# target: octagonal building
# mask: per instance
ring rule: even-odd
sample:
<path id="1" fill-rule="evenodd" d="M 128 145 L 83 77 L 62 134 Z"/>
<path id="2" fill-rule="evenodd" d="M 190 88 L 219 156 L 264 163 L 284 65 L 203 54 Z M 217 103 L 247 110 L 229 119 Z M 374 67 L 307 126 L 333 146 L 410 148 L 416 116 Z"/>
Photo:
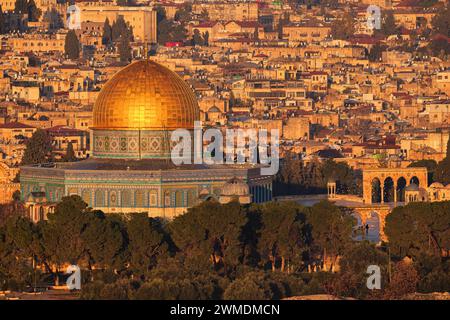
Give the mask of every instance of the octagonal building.
<path id="1" fill-rule="evenodd" d="M 193 131 L 195 121 L 199 121 L 199 110 L 195 95 L 189 87 L 176 73 L 150 60 L 142 60 L 133 63 L 116 73 L 103 87 L 94 106 L 91 144 L 92 148 L 92 156 L 88 159 L 77 162 L 63 163 L 52 163 L 21 167 L 20 173 L 21 195 L 28 208 L 30 217 L 35 221 L 45 219 L 47 214 L 63 196 L 78 195 L 92 208 L 101 210 L 106 213 L 123 213 L 146 212 L 153 217 L 173 218 L 202 201 L 219 198 L 222 193 L 222 187 L 229 181 L 239 179 L 248 185 L 252 202 L 258 203 L 272 200 L 272 176 L 260 175 L 260 165 L 243 164 L 239 165 L 216 165 L 194 164 L 174 165 L 170 157 L 172 144 L 170 138 L 172 131 L 180 128 Z"/>

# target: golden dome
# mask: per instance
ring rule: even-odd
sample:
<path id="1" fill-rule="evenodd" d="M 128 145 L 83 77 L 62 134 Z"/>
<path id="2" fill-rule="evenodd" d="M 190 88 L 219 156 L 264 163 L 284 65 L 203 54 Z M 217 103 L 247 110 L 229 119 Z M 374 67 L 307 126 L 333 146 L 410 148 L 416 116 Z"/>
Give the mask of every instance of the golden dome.
<path id="1" fill-rule="evenodd" d="M 133 63 L 116 73 L 103 87 L 96 101 L 93 111 L 93 129 L 134 130 L 140 129 L 159 130 L 164 129 L 173 130 L 179 128 L 193 129 L 194 121 L 199 120 L 199 109 L 195 95 L 182 78 L 167 68 L 150 60 L 142 60 Z"/>

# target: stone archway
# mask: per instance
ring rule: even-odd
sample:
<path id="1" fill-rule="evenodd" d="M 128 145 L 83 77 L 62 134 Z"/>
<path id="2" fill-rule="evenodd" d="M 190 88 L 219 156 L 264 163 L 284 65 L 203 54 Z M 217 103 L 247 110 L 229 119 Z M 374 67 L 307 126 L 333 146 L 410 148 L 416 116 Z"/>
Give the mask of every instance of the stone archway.
<path id="1" fill-rule="evenodd" d="M 396 189 L 394 181 L 391 177 L 386 177 L 383 183 L 383 187 L 382 202 L 388 203 L 392 202 L 396 202 L 395 191 Z"/>
<path id="2" fill-rule="evenodd" d="M 420 184 L 420 179 L 416 176 L 414 176 L 410 178 L 410 184 L 416 184 L 418 187 Z"/>
<path id="3" fill-rule="evenodd" d="M 366 221 L 366 225 L 367 224 L 369 228 L 368 228 L 366 236 L 366 239 L 372 242 L 379 242 L 381 238 L 381 227 L 380 216 L 378 212 L 374 211 L 373 211 L 368 214 Z"/>
<path id="4" fill-rule="evenodd" d="M 371 183 L 371 203 L 381 203 L 382 196 L 381 191 L 382 190 L 381 186 L 381 182 L 378 178 L 374 178 Z"/>
<path id="5" fill-rule="evenodd" d="M 396 196 L 398 202 L 405 202 L 406 198 L 405 197 L 405 189 L 407 185 L 407 182 L 405 178 L 403 177 L 402 177 L 397 180 Z"/>
<path id="6" fill-rule="evenodd" d="M 404 200 L 404 188 L 412 182 L 410 181 L 416 182 L 420 188 L 428 188 L 428 175 L 427 168 L 423 167 L 418 167 L 416 168 L 387 168 L 365 169 L 363 171 L 363 197 L 364 203 L 368 204 L 382 202 L 380 203 L 390 202 L 395 203 L 398 201 Z M 373 197 L 374 191 L 378 193 L 377 187 L 373 185 L 373 181 L 380 181 L 381 197 L 381 201 L 377 201 L 377 197 Z M 406 185 L 403 185 L 403 181 L 405 181 Z M 400 181 L 402 185 L 398 185 Z M 398 199 L 401 194 L 400 200 Z"/>
<path id="7" fill-rule="evenodd" d="M 385 205 L 373 205 L 375 206 L 370 206 L 354 207 L 353 209 L 355 214 L 360 218 L 360 222 L 362 226 L 364 226 L 369 223 L 372 225 L 372 231 L 369 225 L 369 230 L 371 233 L 371 237 L 373 238 L 377 237 L 379 241 L 387 241 L 387 238 L 384 232 L 386 216 L 392 211 L 392 207 Z"/>

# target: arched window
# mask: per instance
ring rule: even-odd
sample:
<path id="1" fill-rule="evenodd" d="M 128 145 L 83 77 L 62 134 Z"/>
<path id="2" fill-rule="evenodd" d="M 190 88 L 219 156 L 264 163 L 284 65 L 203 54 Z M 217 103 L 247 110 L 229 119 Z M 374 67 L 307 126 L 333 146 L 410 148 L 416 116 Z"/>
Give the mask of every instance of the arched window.
<path id="1" fill-rule="evenodd" d="M 175 206 L 178 207 L 184 207 L 183 200 L 183 192 L 181 191 L 177 191 L 175 194 Z"/>
<path id="2" fill-rule="evenodd" d="M 152 190 L 151 192 L 150 190 L 150 206 L 152 207 L 156 207 L 158 204 L 157 196 L 157 192 L 156 190 Z"/>
<path id="3" fill-rule="evenodd" d="M 195 191 L 193 190 L 191 190 L 187 192 L 187 206 L 190 207 L 194 206 L 195 204 Z"/>
<path id="4" fill-rule="evenodd" d="M 140 208 L 144 207 L 144 191 L 142 190 L 137 190 L 135 193 L 135 207 Z"/>
<path id="5" fill-rule="evenodd" d="M 164 203 L 165 207 L 171 207 L 171 201 L 170 194 L 167 190 L 164 195 Z"/>
<path id="6" fill-rule="evenodd" d="M 380 203 L 381 201 L 381 182 L 378 178 L 374 178 L 371 183 L 371 199 L 372 203 Z"/>
<path id="7" fill-rule="evenodd" d="M 44 219 L 44 209 L 45 208 L 41 207 L 39 209 L 39 221 L 43 221 Z"/>
<path id="8" fill-rule="evenodd" d="M 109 204 L 112 208 L 113 207 L 117 206 L 118 201 L 117 196 L 117 192 L 115 191 L 111 191 L 109 197 Z"/>
<path id="9" fill-rule="evenodd" d="M 414 176 L 410 179 L 410 184 L 417 184 L 415 185 L 420 186 L 420 179 L 419 181 L 418 177 Z"/>
<path id="10" fill-rule="evenodd" d="M 83 190 L 82 193 L 82 198 L 85 203 L 89 206 L 91 205 L 91 194 L 90 190 Z"/>
<path id="11" fill-rule="evenodd" d="M 397 181 L 397 191 L 396 189 L 397 195 L 397 201 L 400 202 L 404 202 L 405 200 L 405 190 L 407 183 L 405 178 L 404 177 L 400 177 Z"/>
<path id="12" fill-rule="evenodd" d="M 387 177 L 384 181 L 384 187 L 383 198 L 384 202 L 388 203 L 390 202 L 394 202 L 394 183 L 392 178 L 391 177 Z"/>
<path id="13" fill-rule="evenodd" d="M 125 190 L 121 192 L 121 203 L 122 207 L 131 207 L 131 194 L 129 190 Z"/>
<path id="14" fill-rule="evenodd" d="M 97 190 L 95 193 L 95 207 L 104 207 L 105 203 L 104 192 L 103 190 Z"/>

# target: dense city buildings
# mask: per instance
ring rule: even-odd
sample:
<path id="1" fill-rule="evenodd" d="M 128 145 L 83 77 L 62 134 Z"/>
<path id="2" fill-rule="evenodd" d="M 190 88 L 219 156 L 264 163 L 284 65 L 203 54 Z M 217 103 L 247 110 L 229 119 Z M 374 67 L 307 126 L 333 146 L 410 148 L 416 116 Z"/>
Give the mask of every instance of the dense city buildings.
<path id="1" fill-rule="evenodd" d="M 34 227 L 65 225 L 54 217 L 70 207 L 102 220 L 131 234 L 141 226 L 150 225 L 157 236 L 148 236 L 148 242 L 164 239 L 150 251 L 167 250 L 166 254 L 177 261 L 187 269 L 192 270 L 206 266 L 231 283 L 217 298 L 276 298 L 241 293 L 239 288 L 257 286 L 263 279 L 243 278 L 244 267 L 292 274 L 325 272 L 340 275 L 349 272 L 349 247 L 389 255 L 420 273 L 416 292 L 448 291 L 450 244 L 450 20 L 450 3 L 445 0 L 330 0 L 326 1 L 204 0 L 72 0 L 0 0 L 0 245 L 3 234 L 1 214 L 26 217 Z M 148 253 L 133 258 L 120 251 L 122 267 L 148 281 L 153 269 L 163 268 L 161 260 Z M 174 161 L 175 141 L 170 138 L 178 129 L 189 133 L 189 160 L 201 153 L 215 159 L 212 163 L 194 162 L 180 164 Z M 325 293 L 363 298 L 400 298 L 391 292 L 380 295 L 341 289 L 359 286 L 322 283 Z M 227 149 L 226 141 L 243 142 L 228 158 L 203 140 L 195 143 L 197 124 L 201 138 L 214 131 L 214 142 Z M 106 258 L 87 258 L 80 253 L 76 260 L 92 269 L 118 269 Z M 51 254 L 37 261 L 58 278 L 53 266 L 65 266 L 69 259 Z M 427 254 L 440 261 L 429 277 L 417 267 Z M 322 240 L 315 232 L 321 223 L 330 227 L 332 240 Z M 310 281 L 306 283 L 301 295 L 316 294 Z M 273 165 L 276 157 L 277 170 L 265 175 L 262 169 Z M 245 139 L 232 136 L 240 130 L 249 134 Z M 272 161 L 266 164 L 261 157 L 266 150 Z M 117 250 L 135 250 L 134 244 Z M 360 240 L 369 240 L 371 250 Z"/>

